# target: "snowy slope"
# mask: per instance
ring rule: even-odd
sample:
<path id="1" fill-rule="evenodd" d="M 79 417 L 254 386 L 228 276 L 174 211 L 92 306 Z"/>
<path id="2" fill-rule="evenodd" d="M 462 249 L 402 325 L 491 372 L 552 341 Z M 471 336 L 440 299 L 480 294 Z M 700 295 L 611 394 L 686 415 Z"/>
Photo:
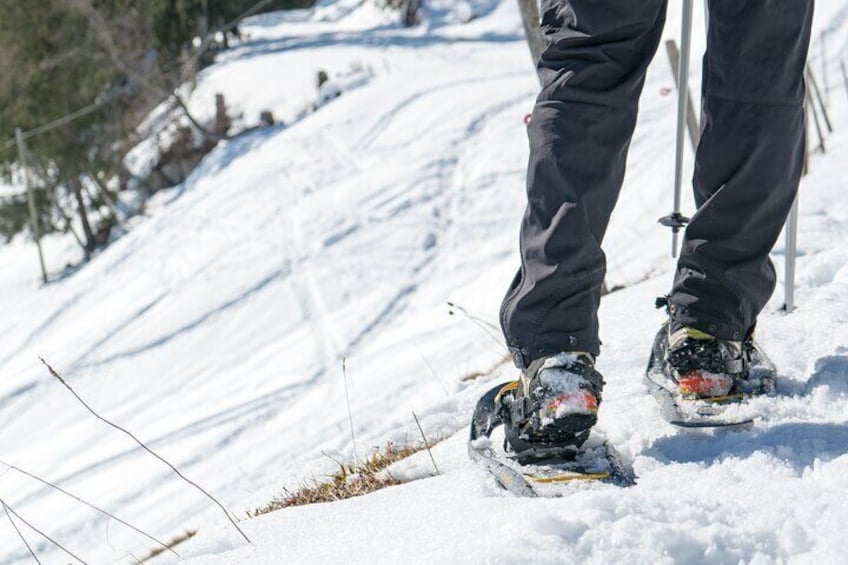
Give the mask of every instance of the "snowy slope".
<path id="1" fill-rule="evenodd" d="M 164 538 L 200 527 L 200 536 L 179 550 L 194 563 L 364 562 L 656 561 L 835 560 L 848 552 L 840 532 L 848 523 L 843 494 L 848 486 L 848 428 L 843 415 L 848 407 L 847 257 L 848 206 L 841 194 L 840 164 L 847 139 L 838 128 L 825 157 L 816 157 L 802 193 L 798 312 L 781 316 L 779 291 L 761 322 L 761 340 L 785 373 L 781 398 L 762 407 L 765 415 L 752 431 L 716 436 L 685 434 L 662 425 L 639 380 L 659 317 L 651 305 L 669 281 L 668 235 L 654 224 L 670 204 L 674 98 L 661 92 L 673 84 L 662 52 L 649 73 L 624 191 L 605 245 L 610 261 L 610 283 L 631 285 L 605 300 L 602 313 L 604 353 L 599 365 L 610 381 L 600 419 L 609 436 L 633 462 L 641 483 L 625 492 L 601 485 L 581 486 L 568 500 L 524 501 L 504 496 L 465 459 L 463 435 L 474 400 L 492 381 L 464 384 L 462 376 L 497 365 L 505 353 L 493 329 L 447 312 L 450 300 L 490 323 L 517 264 L 516 234 L 522 208 L 526 140 L 522 123 L 537 90 L 513 1 L 471 1 L 481 17 L 464 26 L 453 2 L 432 2 L 431 18 L 421 30 L 400 30 L 366 0 L 325 2 L 314 13 L 272 14 L 250 20 L 247 40 L 202 74 L 190 104 L 202 115 L 218 91 L 248 120 L 267 107 L 291 125 L 245 135 L 215 150 L 184 185 L 159 196 L 148 217 L 78 273 L 39 289 L 33 250 L 19 239 L 0 251 L 0 459 L 42 475 Z M 411 412 L 416 411 L 429 435 L 452 436 L 434 451 L 445 476 L 417 481 L 349 502 L 292 509 L 242 523 L 256 544 L 245 548 L 214 507 L 125 440 L 93 419 L 39 366 L 42 354 L 98 409 L 144 438 L 238 514 L 334 465 L 322 452 L 352 457 L 341 360 L 347 358 L 351 408 L 359 449 L 417 436 Z M 10 471 L 0 476 L 0 496 L 22 514 L 93 563 L 126 562 L 152 548 L 150 542 Z M 314 113 L 304 116 L 318 68 L 340 73 L 355 66 L 372 69 L 371 79 Z M 818 29 L 832 29 L 830 49 L 848 55 L 844 2 L 819 3 Z M 0 529 L 0 563 L 26 562 L 26 552 L 9 527 Z M 56 272 L 73 252 L 67 240 L 48 241 L 48 261 Z M 831 95 L 837 128 L 848 121 L 844 93 L 834 85 Z M 410 478 L 429 474 L 428 460 L 405 464 Z M 64 562 L 56 552 L 40 544 L 46 562 Z M 670 11 L 668 35 L 676 35 L 677 11 Z M 502 365 L 490 379 L 509 377 L 510 368 Z"/>

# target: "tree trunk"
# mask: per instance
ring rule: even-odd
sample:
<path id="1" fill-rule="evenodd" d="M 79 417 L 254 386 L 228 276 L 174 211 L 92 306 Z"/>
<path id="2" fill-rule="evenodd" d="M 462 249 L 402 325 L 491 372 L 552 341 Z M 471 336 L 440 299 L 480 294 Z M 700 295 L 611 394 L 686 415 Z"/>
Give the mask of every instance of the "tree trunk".
<path id="1" fill-rule="evenodd" d="M 58 201 L 56 193 L 57 188 L 53 186 L 46 191 L 47 199 L 50 205 L 56 212 L 64 222 L 63 233 L 71 233 L 74 239 L 83 250 L 85 246 L 81 239 L 73 228 L 71 219 Z M 40 173 L 42 178 L 49 178 L 43 168 L 39 167 Z"/>
<path id="2" fill-rule="evenodd" d="M 211 21 L 208 0 L 201 0 L 201 10 L 196 19 L 196 33 L 202 40 L 205 39 L 210 29 Z"/>
<path id="3" fill-rule="evenodd" d="M 119 224 L 119 215 L 116 202 L 103 182 L 98 178 L 96 174 L 92 174 L 87 176 L 97 187 L 115 223 Z"/>
<path id="4" fill-rule="evenodd" d="M 69 181 L 70 186 L 74 194 L 76 201 L 85 239 L 85 244 L 83 248 L 85 253 L 86 259 L 90 258 L 90 253 L 95 249 L 96 245 L 95 238 L 88 219 L 87 212 L 82 192 L 82 186 L 78 176 L 74 175 Z"/>
<path id="5" fill-rule="evenodd" d="M 406 0 L 403 11 L 403 16 L 404 24 L 408 27 L 414 27 L 420 23 L 420 11 L 423 6 L 423 0 Z"/>
<path id="6" fill-rule="evenodd" d="M 545 41 L 540 29 L 540 19 L 537 0 L 518 0 L 518 3 L 527 40 L 534 66 L 537 64 L 545 47 Z"/>

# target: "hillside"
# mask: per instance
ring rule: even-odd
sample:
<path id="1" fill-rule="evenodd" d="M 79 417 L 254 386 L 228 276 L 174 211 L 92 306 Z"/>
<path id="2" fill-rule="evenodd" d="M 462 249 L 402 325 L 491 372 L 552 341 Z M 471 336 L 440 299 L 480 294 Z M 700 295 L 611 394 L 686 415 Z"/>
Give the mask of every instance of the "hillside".
<path id="1" fill-rule="evenodd" d="M 266 14 L 245 23 L 246 39 L 203 72 L 189 103 L 201 115 L 212 110 L 214 93 L 224 92 L 232 111 L 253 119 L 266 108 L 287 123 L 227 141 L 212 152 L 184 184 L 158 194 L 127 234 L 76 272 L 40 288 L 34 249 L 23 237 L 0 247 L 0 459 L 52 480 L 164 539 L 198 528 L 201 534 L 178 549 L 190 563 L 424 562 L 713 562 L 836 561 L 848 554 L 848 507 L 839 503 L 848 488 L 848 255 L 848 204 L 843 195 L 842 159 L 847 151 L 848 100 L 838 78 L 838 56 L 848 58 L 848 3 L 819 1 L 816 30 L 828 30 L 834 135 L 828 138 L 828 154 L 815 156 L 802 186 L 796 312 L 784 316 L 779 289 L 759 325 L 760 340 L 781 369 L 780 397 L 757 403 L 763 414 L 752 430 L 723 434 L 687 434 L 663 424 L 640 379 L 660 316 L 652 302 L 670 282 L 669 233 L 655 224 L 671 207 L 675 100 L 668 62 L 660 51 L 647 78 L 625 184 L 605 245 L 610 267 L 609 285 L 626 287 L 603 300 L 601 317 L 604 351 L 598 365 L 608 381 L 600 424 L 639 474 L 639 485 L 626 491 L 605 485 L 581 485 L 566 499 L 531 501 L 505 496 L 465 457 L 465 431 L 474 401 L 494 382 L 513 375 L 495 329 L 498 305 L 515 269 L 527 147 L 523 120 L 538 89 L 513 0 L 431 1 L 425 25 L 411 31 L 397 26 L 367 0 L 337 0 L 307 12 Z M 353 459 L 349 415 L 359 450 L 418 439 L 413 410 L 430 437 L 448 437 L 433 452 L 443 474 L 432 479 L 426 453 L 400 465 L 395 472 L 418 480 L 350 501 L 289 509 L 241 523 L 256 544 L 245 547 L 217 509 L 127 440 L 91 417 L 45 370 L 37 358 L 42 355 L 97 409 L 141 437 L 240 516 L 278 493 L 334 469 L 333 458 Z M 6 471 L 0 482 L 0 495 L 20 513 L 92 563 L 128 562 L 152 549 L 150 541 L 24 477 Z M 344 92 L 314 112 L 304 111 L 316 97 L 314 81 L 319 68 L 335 77 Z M 0 563 L 25 563 L 30 559 L 11 527 L 1 527 Z M 73 242 L 55 236 L 47 241 L 48 262 L 55 273 L 76 257 Z M 62 556 L 42 542 L 35 547 L 46 563 L 64 563 Z M 680 13 L 672 6 L 666 35 L 676 37 Z M 474 316 L 450 315 L 449 300 Z M 485 378 L 467 382 L 462 377 L 494 368 Z M 774 256 L 782 282 L 782 239 Z M 342 360 L 346 360 L 349 414 Z M 469 9 L 480 16 L 463 24 Z"/>

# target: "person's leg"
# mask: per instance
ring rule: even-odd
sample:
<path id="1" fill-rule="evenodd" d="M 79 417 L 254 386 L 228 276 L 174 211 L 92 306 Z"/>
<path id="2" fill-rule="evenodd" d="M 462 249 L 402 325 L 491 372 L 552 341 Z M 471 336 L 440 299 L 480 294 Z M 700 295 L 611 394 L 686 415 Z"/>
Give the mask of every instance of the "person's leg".
<path id="1" fill-rule="evenodd" d="M 804 71 L 810 34 L 814 0 L 713 0 L 710 4 L 708 46 L 704 61 L 703 93 L 705 125 L 696 156 L 694 187 L 698 210 L 686 230 L 670 301 L 672 319 L 723 340 L 743 340 L 774 290 L 776 276 L 768 255 L 782 228 L 796 194 L 804 159 Z"/>
<path id="2" fill-rule="evenodd" d="M 505 298 L 501 311 L 501 325 L 517 366 L 526 367 L 536 359 L 564 351 L 584 351 L 596 356 L 599 352 L 597 312 L 606 265 L 601 243 L 623 179 L 627 152 L 636 120 L 638 101 L 647 67 L 656 52 L 665 19 L 666 0 L 543 0 L 542 29 L 548 44 L 538 65 L 544 82 L 529 123 L 530 156 L 527 178 L 528 204 L 521 227 L 520 242 L 522 265 Z"/>

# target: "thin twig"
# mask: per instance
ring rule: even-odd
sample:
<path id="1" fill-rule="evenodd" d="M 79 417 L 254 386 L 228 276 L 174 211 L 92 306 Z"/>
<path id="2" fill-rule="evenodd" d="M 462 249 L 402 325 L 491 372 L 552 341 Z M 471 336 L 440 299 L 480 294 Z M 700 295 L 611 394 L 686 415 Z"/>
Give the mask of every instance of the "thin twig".
<path id="1" fill-rule="evenodd" d="M 48 481 L 21 468 L 0 460 L 0 464 L 8 468 L 35 480 L 79 502 L 100 513 L 105 515 L 123 525 L 144 536 L 155 543 L 172 552 L 175 556 L 179 557 L 178 553 L 166 544 L 155 537 L 109 512 L 87 501 L 55 484 Z"/>
<path id="2" fill-rule="evenodd" d="M 494 324 L 484 319 L 477 316 L 473 315 L 464 307 L 453 302 L 448 301 L 447 304 L 450 308 L 458 310 L 470 319 L 488 327 L 497 332 L 500 332 L 500 329 Z"/>
<path id="3" fill-rule="evenodd" d="M 55 378 L 94 416 L 111 427 L 122 432 L 129 437 L 144 450 L 167 466 L 179 477 L 184 481 L 195 488 L 202 493 L 211 501 L 219 507 L 233 526 L 248 543 L 252 543 L 227 510 L 217 499 L 197 483 L 191 480 L 184 475 L 173 465 L 155 452 L 128 430 L 110 421 L 99 414 L 82 399 L 76 392 L 43 358 L 39 357 L 50 373 Z"/>
<path id="4" fill-rule="evenodd" d="M 413 410 L 412 414 L 414 418 L 422 437 L 425 446 L 427 450 L 432 463 L 437 475 L 441 474 L 439 470 L 431 450 L 430 445 L 426 437 L 418 417 Z"/>
<path id="5" fill-rule="evenodd" d="M 462 314 L 480 329 L 496 343 L 502 352 L 506 349 L 503 342 L 500 338 L 500 329 L 490 322 L 479 317 L 475 316 L 470 313 L 463 307 L 452 302 L 447 302 L 449 309 L 449 314 L 453 315 L 457 312 Z"/>
<path id="6" fill-rule="evenodd" d="M 321 455 L 322 455 L 330 460 L 340 467 L 344 469 L 344 463 L 340 460 L 330 455 L 330 454 L 323 450 L 320 451 Z"/>
<path id="7" fill-rule="evenodd" d="M 17 533 L 19 537 L 23 543 L 26 547 L 35 562 L 41 565 L 40 561 L 13 519 L 11 514 L 8 510 L 4 501 L 0 498 L 0 503 L 9 521 Z"/>
<path id="8" fill-rule="evenodd" d="M 356 441 L 353 422 L 351 405 L 350 401 L 348 383 L 346 365 L 346 358 L 343 358 L 342 363 L 342 368 L 346 399 L 352 443 L 354 455 L 354 459 L 357 465 L 359 464 L 359 460 L 356 445 Z"/>
<path id="9" fill-rule="evenodd" d="M 450 393 L 447 387 L 437 372 L 419 347 L 416 347 L 422 359 L 431 372 L 437 380 L 441 386 L 447 396 L 450 396 Z"/>
<path id="10" fill-rule="evenodd" d="M 64 546 L 41 530 L 37 528 L 32 524 L 22 517 L 12 508 L 1 499 L 0 498 L 0 503 L 5 511 L 13 515 L 31 529 L 60 549 L 65 553 L 81 563 L 85 565 L 90 565 L 86 561 L 76 555 Z"/>

